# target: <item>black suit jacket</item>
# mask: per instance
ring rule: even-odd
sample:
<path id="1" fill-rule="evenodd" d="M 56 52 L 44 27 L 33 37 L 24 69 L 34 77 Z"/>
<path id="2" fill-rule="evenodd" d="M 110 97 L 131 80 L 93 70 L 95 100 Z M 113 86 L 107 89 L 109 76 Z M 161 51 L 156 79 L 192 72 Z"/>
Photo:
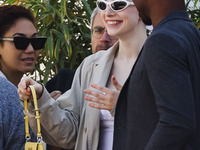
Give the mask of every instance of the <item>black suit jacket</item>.
<path id="1" fill-rule="evenodd" d="M 192 23 L 189 19 L 187 13 L 184 11 L 175 11 L 159 23 L 145 43 L 136 63 L 120 94 L 116 108 L 114 132 L 114 140 L 113 149 L 116 150 L 194 150 L 200 150 L 200 32 Z"/>
<path id="2" fill-rule="evenodd" d="M 55 76 L 47 82 L 46 87 L 48 91 L 49 92 L 53 92 L 51 91 L 57 90 L 61 91 L 63 93 L 71 88 L 71 86 L 75 72 L 75 70 L 73 69 L 63 68 L 65 69 L 60 69 L 57 75 Z"/>

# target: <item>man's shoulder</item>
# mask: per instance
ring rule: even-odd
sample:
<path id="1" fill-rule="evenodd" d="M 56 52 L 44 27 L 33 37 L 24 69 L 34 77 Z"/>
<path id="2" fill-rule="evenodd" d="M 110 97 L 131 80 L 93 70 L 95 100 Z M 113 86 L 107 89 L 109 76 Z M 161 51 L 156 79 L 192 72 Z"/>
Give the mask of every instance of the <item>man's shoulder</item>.
<path id="1" fill-rule="evenodd" d="M 58 75 L 59 76 L 63 77 L 62 76 L 64 77 L 65 76 L 74 76 L 76 70 L 74 69 L 67 68 L 63 68 L 59 70 Z"/>
<path id="2" fill-rule="evenodd" d="M 147 42 L 151 42 L 153 44 L 162 44 L 161 42 L 167 43 L 169 46 L 173 44 L 171 43 L 169 42 L 172 41 L 180 45 L 183 49 L 187 49 L 191 46 L 191 42 L 198 42 L 200 37 L 200 32 L 195 25 L 191 22 L 187 20 L 180 19 L 173 19 L 166 22 L 164 23 L 155 28 L 147 40 Z"/>
<path id="3" fill-rule="evenodd" d="M 162 20 L 160 22 L 155 28 L 152 33 L 153 35 L 157 35 L 157 36 L 161 35 L 165 35 L 164 34 L 170 37 L 175 37 L 175 39 L 187 39 L 191 37 L 192 39 L 193 34 L 200 34 L 200 32 L 189 17 L 187 12 L 183 10 L 178 10 L 171 13 L 166 17 Z"/>

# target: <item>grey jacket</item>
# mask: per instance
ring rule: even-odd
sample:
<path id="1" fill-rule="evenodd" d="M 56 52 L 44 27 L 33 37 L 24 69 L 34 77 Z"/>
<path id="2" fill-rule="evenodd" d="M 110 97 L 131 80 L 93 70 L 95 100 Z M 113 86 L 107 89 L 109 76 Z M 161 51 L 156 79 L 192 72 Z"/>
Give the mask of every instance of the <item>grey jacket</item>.
<path id="1" fill-rule="evenodd" d="M 45 88 L 43 93 L 40 99 L 38 99 L 38 106 L 40 111 L 42 130 L 42 135 L 45 142 L 52 144 L 56 146 L 60 146 L 64 148 L 75 148 L 75 150 L 97 150 L 98 146 L 99 139 L 100 111 L 96 109 L 89 107 L 88 103 L 85 99 L 86 95 L 83 90 L 86 89 L 91 88 L 89 84 L 94 83 L 104 86 L 106 85 L 112 66 L 116 51 L 118 50 L 118 43 L 117 43 L 107 51 L 101 51 L 95 54 L 88 56 L 82 63 L 77 70 L 75 74 L 71 89 L 63 94 L 57 101 L 53 100 Z M 31 100 L 28 105 L 29 112 L 30 114 L 29 118 L 32 129 L 36 132 L 35 127 L 34 110 Z"/>

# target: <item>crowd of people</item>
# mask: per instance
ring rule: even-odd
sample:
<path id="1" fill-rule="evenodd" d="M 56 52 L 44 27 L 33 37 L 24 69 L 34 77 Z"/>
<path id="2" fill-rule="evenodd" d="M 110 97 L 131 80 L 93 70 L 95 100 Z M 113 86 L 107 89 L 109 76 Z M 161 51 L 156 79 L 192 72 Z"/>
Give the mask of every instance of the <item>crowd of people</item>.
<path id="1" fill-rule="evenodd" d="M 62 148 L 76 150 L 200 150 L 200 75 L 200 31 L 192 22 L 186 10 L 184 0 L 97 0 L 95 8 L 91 16 L 91 41 L 93 54 L 85 58 L 77 70 L 63 69 L 44 86 L 29 77 L 21 78 L 24 74 L 33 70 L 36 62 L 39 51 L 44 46 L 46 38 L 38 34 L 33 16 L 30 10 L 22 6 L 0 6 L 0 13 L 0 116 L 1 120 L 0 127 L 0 149 L 4 150 L 23 149 L 26 142 L 25 136 L 23 106 L 23 99 L 28 99 L 29 122 L 32 141 L 36 140 L 35 134 L 37 129 L 31 91 L 27 86 L 31 85 L 36 89 L 43 141 L 47 144 L 47 149 L 54 150 Z M 146 33 L 146 25 L 153 25 L 153 31 L 148 37 Z"/>

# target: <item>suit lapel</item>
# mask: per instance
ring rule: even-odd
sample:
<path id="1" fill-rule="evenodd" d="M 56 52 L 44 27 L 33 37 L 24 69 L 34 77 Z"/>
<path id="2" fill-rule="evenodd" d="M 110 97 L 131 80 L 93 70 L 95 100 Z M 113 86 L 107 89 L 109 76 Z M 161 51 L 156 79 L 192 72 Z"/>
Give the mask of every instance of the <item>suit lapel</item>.
<path id="1" fill-rule="evenodd" d="M 114 45 L 115 46 L 111 48 L 104 54 L 102 59 L 99 59 L 96 63 L 95 61 L 94 66 L 95 64 L 93 72 L 94 74 L 92 83 L 98 84 L 104 86 L 106 86 L 110 73 L 113 63 L 116 51 L 118 50 L 118 45 L 119 47 L 118 43 Z"/>

